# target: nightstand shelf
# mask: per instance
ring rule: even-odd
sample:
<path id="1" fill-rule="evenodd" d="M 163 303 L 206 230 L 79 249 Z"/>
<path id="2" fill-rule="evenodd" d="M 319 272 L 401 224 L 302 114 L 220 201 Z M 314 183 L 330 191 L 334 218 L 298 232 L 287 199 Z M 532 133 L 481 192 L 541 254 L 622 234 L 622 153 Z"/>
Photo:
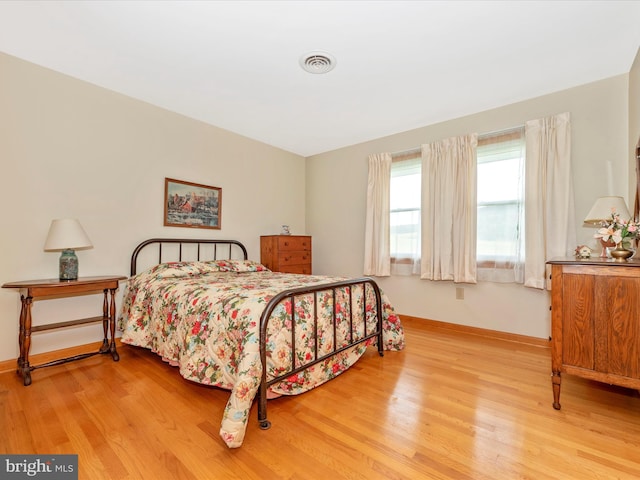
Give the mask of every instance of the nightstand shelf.
<path id="1" fill-rule="evenodd" d="M 2 288 L 19 289 L 21 296 L 21 309 L 19 321 L 19 341 L 20 355 L 18 359 L 17 373 L 23 377 L 23 383 L 26 387 L 32 383 L 31 372 L 36 369 L 60 364 L 89 357 L 99 354 L 111 354 L 113 360 L 118 362 L 119 356 L 116 350 L 115 339 L 115 315 L 116 309 L 114 296 L 120 281 L 127 278 L 123 276 L 102 276 L 98 277 L 85 277 L 70 281 L 52 279 L 11 282 L 4 284 Z M 39 365 L 31 365 L 29 361 L 29 355 L 32 333 L 99 322 L 103 322 L 103 341 L 98 351 L 85 353 L 78 355 L 59 359 Z M 104 292 L 103 307 L 103 315 L 36 326 L 32 326 L 31 304 L 36 300 L 75 296 L 100 291 Z"/>

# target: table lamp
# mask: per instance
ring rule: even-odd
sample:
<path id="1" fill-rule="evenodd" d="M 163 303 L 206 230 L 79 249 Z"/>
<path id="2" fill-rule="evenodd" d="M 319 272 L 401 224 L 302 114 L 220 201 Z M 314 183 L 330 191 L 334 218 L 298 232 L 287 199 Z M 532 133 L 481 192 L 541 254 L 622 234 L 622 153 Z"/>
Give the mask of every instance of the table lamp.
<path id="1" fill-rule="evenodd" d="M 78 259 L 74 250 L 85 249 L 92 248 L 92 244 L 82 226 L 76 219 L 57 219 L 52 221 L 44 247 L 44 251 L 62 251 L 59 262 L 59 280 L 76 280 L 78 277 Z"/>
<path id="2" fill-rule="evenodd" d="M 629 220 L 631 217 L 625 201 L 621 196 L 604 196 L 597 199 L 584 220 L 585 223 L 595 226 L 601 226 L 602 223 L 611 221 L 614 212 L 620 215 L 620 219 Z M 615 243 L 610 239 L 606 242 L 599 238 L 602 246 L 601 258 L 607 258 L 606 247 L 615 247 Z"/>

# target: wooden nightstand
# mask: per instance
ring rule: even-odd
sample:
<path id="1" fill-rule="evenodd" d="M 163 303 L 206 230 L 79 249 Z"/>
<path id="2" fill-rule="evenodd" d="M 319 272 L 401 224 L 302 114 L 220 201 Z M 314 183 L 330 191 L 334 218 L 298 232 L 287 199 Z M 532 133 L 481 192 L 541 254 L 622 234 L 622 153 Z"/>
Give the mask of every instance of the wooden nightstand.
<path id="1" fill-rule="evenodd" d="M 640 385 L 640 260 L 634 259 L 620 263 L 598 257 L 593 257 L 586 259 L 556 259 L 546 262 L 551 265 L 552 284 L 551 297 L 552 308 L 551 313 L 551 354 L 553 405 L 555 409 L 561 409 L 560 400 L 561 375 L 565 373 L 596 381 L 638 390 Z"/>
<path id="2" fill-rule="evenodd" d="M 271 235 L 269 236 L 261 236 L 261 263 L 272 271 L 277 272 L 305 274 L 312 274 L 312 240 L 311 236 L 296 235 Z"/>
<path id="3" fill-rule="evenodd" d="M 96 277 L 86 277 L 71 281 L 53 279 L 12 282 L 4 284 L 1 288 L 12 288 L 20 290 L 22 304 L 19 321 L 19 339 L 20 355 L 18 359 L 17 373 L 23 377 L 23 382 L 26 387 L 32 383 L 31 372 L 36 369 L 60 364 L 89 357 L 98 354 L 110 353 L 114 361 L 119 361 L 119 356 L 115 344 L 115 313 L 116 309 L 114 295 L 119 285 L 119 281 L 127 278 L 123 276 L 100 276 Z M 31 333 L 41 331 L 90 323 L 102 321 L 104 334 L 103 342 L 98 352 L 91 352 L 52 361 L 41 365 L 33 366 L 29 364 L 29 352 L 31 344 Z M 104 291 L 103 314 L 99 316 L 32 327 L 31 305 L 34 300 L 47 299 L 78 295 L 100 291 Z M 109 332 L 111 337 L 109 342 Z"/>

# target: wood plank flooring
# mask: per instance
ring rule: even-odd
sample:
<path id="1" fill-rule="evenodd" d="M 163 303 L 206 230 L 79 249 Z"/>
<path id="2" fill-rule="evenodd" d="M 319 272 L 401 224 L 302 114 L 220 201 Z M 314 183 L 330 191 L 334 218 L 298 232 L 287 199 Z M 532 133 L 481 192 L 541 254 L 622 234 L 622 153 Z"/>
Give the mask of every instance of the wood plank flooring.
<path id="1" fill-rule="evenodd" d="M 640 399 L 637 392 L 568 376 L 563 377 L 560 412 L 553 409 L 550 373 L 550 351 L 546 348 L 431 327 L 412 319 L 405 322 L 407 349 L 402 352 L 388 352 L 381 359 L 373 349 L 349 371 L 325 385 L 301 396 L 271 400 L 267 411 L 273 427 L 265 432 L 257 426 L 255 405 L 243 447 L 229 450 L 217 435 L 228 392 L 183 381 L 177 370 L 147 351 L 122 345 L 118 364 L 103 356 L 34 371 L 32 385 L 24 388 L 15 372 L 0 374 L 0 453 L 78 453 L 80 479 L 314 479 L 533 479 L 640 479 Z"/>

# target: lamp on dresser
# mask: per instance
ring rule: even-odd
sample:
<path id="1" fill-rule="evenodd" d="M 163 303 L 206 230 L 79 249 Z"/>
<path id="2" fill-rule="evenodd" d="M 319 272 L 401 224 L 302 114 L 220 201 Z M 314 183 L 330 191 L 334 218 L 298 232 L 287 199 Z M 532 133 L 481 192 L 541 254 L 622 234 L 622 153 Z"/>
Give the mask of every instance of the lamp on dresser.
<path id="1" fill-rule="evenodd" d="M 613 213 L 619 214 L 621 219 L 629 220 L 631 217 L 625 201 L 621 196 L 604 196 L 598 198 L 585 218 L 584 223 L 594 226 L 601 226 L 603 222 L 610 221 Z M 600 257 L 607 258 L 607 248 L 615 247 L 615 243 L 610 239 L 606 242 L 600 239 L 602 250 Z"/>
<path id="2" fill-rule="evenodd" d="M 77 219 L 57 219 L 52 221 L 44 247 L 44 251 L 62 251 L 59 262 L 59 280 L 77 280 L 78 276 L 78 259 L 74 250 L 87 249 L 92 248 L 92 244 L 83 228 Z"/>

